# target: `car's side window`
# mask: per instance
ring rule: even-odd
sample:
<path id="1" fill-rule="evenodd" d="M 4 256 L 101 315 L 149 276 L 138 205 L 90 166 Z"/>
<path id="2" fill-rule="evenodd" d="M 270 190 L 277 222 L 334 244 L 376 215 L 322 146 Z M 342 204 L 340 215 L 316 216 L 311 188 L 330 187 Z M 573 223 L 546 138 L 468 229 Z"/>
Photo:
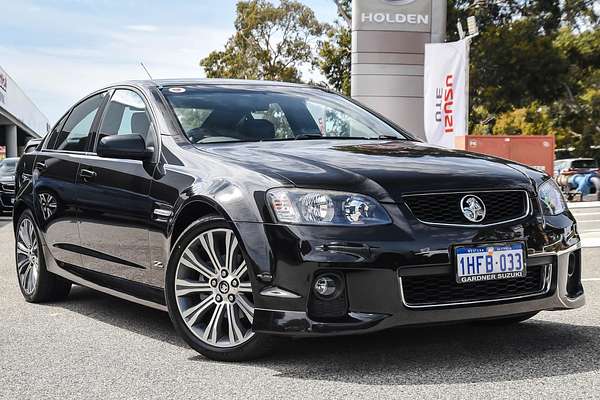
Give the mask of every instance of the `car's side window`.
<path id="1" fill-rule="evenodd" d="M 112 96 L 99 130 L 100 139 L 105 136 L 120 135 L 127 135 L 136 134 L 142 136 L 148 143 L 148 135 L 150 128 L 150 119 L 147 112 L 145 103 L 140 95 L 131 90 L 123 89 L 117 89 Z"/>
<path id="2" fill-rule="evenodd" d="M 105 93 L 100 93 L 85 100 L 76 106 L 69 115 L 66 121 L 58 133 L 55 140 L 50 142 L 48 148 L 56 150 L 84 152 L 87 148 L 93 122 L 102 104 Z"/>
<path id="3" fill-rule="evenodd" d="M 55 142 L 57 137 L 60 132 L 63 125 L 68 116 L 67 112 L 56 124 L 50 133 L 45 141 L 44 146 L 45 150 L 47 147 L 48 149 L 52 147 Z"/>

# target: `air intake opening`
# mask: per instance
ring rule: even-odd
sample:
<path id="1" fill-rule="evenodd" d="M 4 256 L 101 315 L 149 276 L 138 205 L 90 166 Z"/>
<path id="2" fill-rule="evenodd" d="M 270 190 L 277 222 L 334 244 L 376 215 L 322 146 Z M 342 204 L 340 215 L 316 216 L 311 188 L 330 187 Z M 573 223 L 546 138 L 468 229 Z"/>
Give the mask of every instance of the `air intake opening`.
<path id="1" fill-rule="evenodd" d="M 577 250 L 569 255 L 569 262 L 567 276 L 567 286 L 566 290 L 568 298 L 577 298 L 583 294 L 583 287 L 581 281 L 581 250 Z"/>

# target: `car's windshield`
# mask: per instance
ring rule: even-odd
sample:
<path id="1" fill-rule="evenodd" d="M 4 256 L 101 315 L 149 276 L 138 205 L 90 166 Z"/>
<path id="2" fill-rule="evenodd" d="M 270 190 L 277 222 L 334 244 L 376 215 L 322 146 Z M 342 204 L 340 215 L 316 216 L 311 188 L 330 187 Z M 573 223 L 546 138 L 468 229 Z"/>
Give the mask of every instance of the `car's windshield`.
<path id="1" fill-rule="evenodd" d="M 574 160 L 572 163 L 572 168 L 579 169 L 592 169 L 597 168 L 597 164 L 595 160 L 591 159 L 583 159 L 579 160 Z"/>
<path id="2" fill-rule="evenodd" d="M 9 176 L 11 176 L 15 174 L 16 165 L 17 163 L 17 159 L 13 158 L 9 159 L 6 159 L 2 161 L 0 161 L 0 177 Z"/>
<path id="3" fill-rule="evenodd" d="M 202 86 L 168 87 L 162 89 L 163 93 L 174 111 L 185 133 L 193 143 L 309 139 L 331 138 L 344 139 L 361 138 L 372 139 L 387 138 L 408 139 L 409 137 L 362 108 L 341 96 L 317 89 L 281 87 L 262 87 L 225 85 L 206 85 Z"/>

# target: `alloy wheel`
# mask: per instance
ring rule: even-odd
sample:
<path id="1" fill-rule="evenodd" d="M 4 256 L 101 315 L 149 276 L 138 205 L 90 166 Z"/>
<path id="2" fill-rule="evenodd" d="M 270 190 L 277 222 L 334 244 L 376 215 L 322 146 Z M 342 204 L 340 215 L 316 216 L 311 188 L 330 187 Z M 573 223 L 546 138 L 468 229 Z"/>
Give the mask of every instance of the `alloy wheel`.
<path id="1" fill-rule="evenodd" d="M 23 290 L 27 295 L 31 295 L 35 290 L 39 276 L 39 247 L 34 225 L 30 218 L 24 218 L 18 227 L 16 243 L 17 272 L 20 284 Z"/>
<path id="2" fill-rule="evenodd" d="M 234 232 L 230 229 L 219 228 L 206 231 L 191 241 L 180 256 L 175 274 L 175 296 L 179 312 L 183 320 L 192 333 L 204 343 L 221 348 L 230 348 L 243 344 L 255 335 L 252 329 L 254 310 L 251 284 L 245 260 Z"/>

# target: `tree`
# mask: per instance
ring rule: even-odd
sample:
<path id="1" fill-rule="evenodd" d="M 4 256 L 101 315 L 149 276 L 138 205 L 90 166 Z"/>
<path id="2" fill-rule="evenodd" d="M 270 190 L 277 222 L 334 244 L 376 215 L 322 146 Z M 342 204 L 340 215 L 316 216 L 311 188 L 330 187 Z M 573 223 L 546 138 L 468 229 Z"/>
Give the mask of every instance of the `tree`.
<path id="1" fill-rule="evenodd" d="M 318 64 L 321 71 L 326 78 L 330 87 L 349 96 L 351 91 L 351 74 L 352 38 L 351 27 L 352 23 L 351 0 L 333 0 L 337 8 L 340 19 L 327 32 L 327 38 L 319 43 L 319 47 L 318 52 L 319 60 Z"/>
<path id="2" fill-rule="evenodd" d="M 472 105 L 470 116 L 472 131 L 478 133 L 509 134 L 556 134 L 558 147 L 575 147 L 580 155 L 590 155 L 590 143 L 600 144 L 598 120 L 598 104 L 595 100 L 600 83 L 600 32 L 598 28 L 598 17 L 593 10 L 594 0 L 522 0 L 488 1 L 450 0 L 448 31 L 451 41 L 458 37 L 454 32 L 457 19 L 463 20 L 469 15 L 477 15 L 481 33 L 472 47 L 471 62 L 470 96 Z"/>
<path id="3" fill-rule="evenodd" d="M 262 79 L 295 82 L 301 81 L 300 66 L 307 63 L 314 65 L 313 44 L 325 32 L 327 25 L 320 23 L 311 9 L 295 0 L 281 0 L 277 6 L 266 0 L 238 1 L 237 8 L 237 15 L 235 23 L 236 32 L 228 41 L 224 50 L 212 52 L 200 62 L 209 78 L 219 77 L 223 78 Z"/>
<path id="4" fill-rule="evenodd" d="M 563 54 L 554 46 L 552 37 L 547 35 L 538 35 L 539 27 L 536 22 L 528 19 L 522 19 L 505 26 L 487 28 L 471 49 L 471 75 L 470 82 L 472 105 L 482 106 L 494 113 L 509 111 L 513 107 L 524 107 L 536 101 L 546 104 L 556 100 L 565 94 L 562 83 L 567 79 L 569 65 Z"/>
<path id="5" fill-rule="evenodd" d="M 329 84 L 332 88 L 349 96 L 351 91 L 351 45 L 352 37 L 351 30 L 338 22 L 338 23 L 327 32 L 327 39 L 320 44 L 319 51 L 319 66 L 322 72 L 326 77 Z"/>
<path id="6" fill-rule="evenodd" d="M 338 14 L 345 22 L 350 29 L 352 25 L 352 0 L 333 0 L 337 7 Z"/>

